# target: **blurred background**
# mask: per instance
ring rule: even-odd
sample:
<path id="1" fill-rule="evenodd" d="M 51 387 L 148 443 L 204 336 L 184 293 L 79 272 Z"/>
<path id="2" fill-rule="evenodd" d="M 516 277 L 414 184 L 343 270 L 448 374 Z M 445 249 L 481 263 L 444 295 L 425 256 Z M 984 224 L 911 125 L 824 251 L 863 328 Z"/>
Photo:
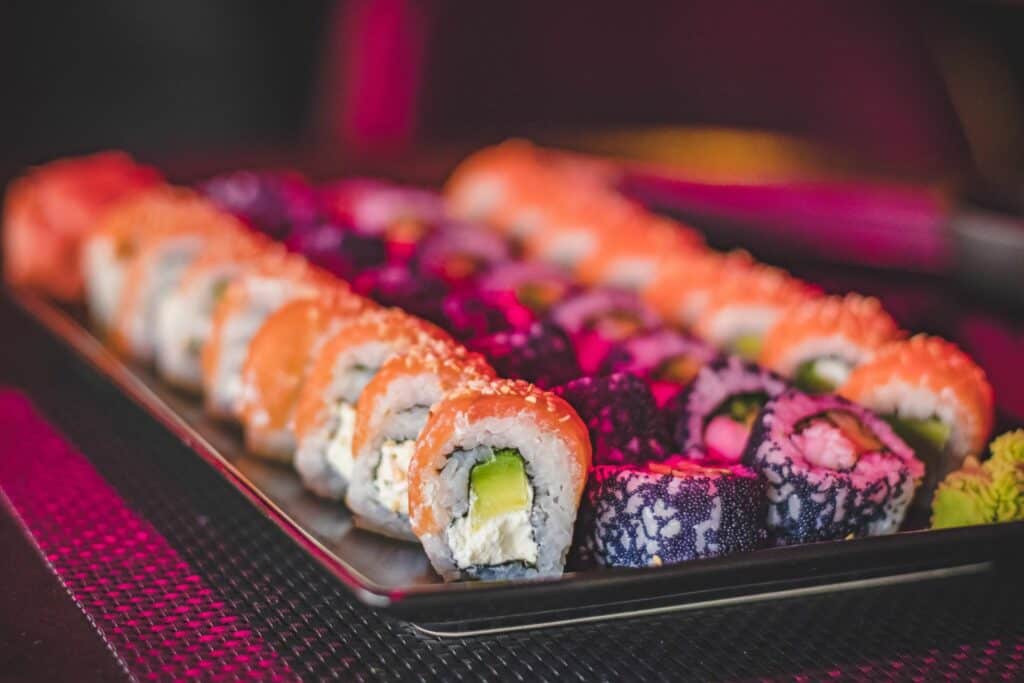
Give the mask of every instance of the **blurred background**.
<path id="1" fill-rule="evenodd" d="M 0 112 L 3 173 L 58 156 L 113 146 L 162 163 L 304 153 L 321 158 L 394 159 L 425 148 L 467 149 L 513 135 L 530 135 L 541 140 L 754 174 L 793 163 L 955 183 L 1016 187 L 1024 151 L 1024 5 L 998 2 L 823 2 L 796 0 L 779 4 L 742 0 L 639 3 L 626 10 L 620 2 L 560 3 L 462 3 L 443 0 L 306 0 L 294 3 L 235 0 L 178 0 L 172 3 L 93 0 L 87 3 L 15 2 L 2 4 L 3 102 Z M 735 131 L 768 131 L 815 144 L 813 148 L 769 146 Z M 694 137 L 694 126 L 715 132 Z"/>

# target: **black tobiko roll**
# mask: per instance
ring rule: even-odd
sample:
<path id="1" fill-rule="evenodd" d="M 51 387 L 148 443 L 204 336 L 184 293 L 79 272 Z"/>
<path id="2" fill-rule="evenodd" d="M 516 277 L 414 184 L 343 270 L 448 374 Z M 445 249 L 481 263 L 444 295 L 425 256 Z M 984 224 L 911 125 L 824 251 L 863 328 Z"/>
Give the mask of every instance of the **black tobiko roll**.
<path id="1" fill-rule="evenodd" d="M 627 374 L 618 373 L 606 376 L 579 378 L 552 390 L 570 403 L 588 427 L 592 448 L 592 460 L 595 465 L 641 464 L 650 461 L 665 460 L 672 452 L 671 437 L 649 387 L 638 377 Z"/>
<path id="2" fill-rule="evenodd" d="M 353 280 L 366 270 L 382 266 L 387 260 L 388 252 L 386 243 L 378 236 L 364 234 L 326 222 L 319 222 L 313 225 L 297 229 L 287 239 L 286 246 L 289 250 L 302 254 L 312 263 L 347 281 Z"/>
<path id="3" fill-rule="evenodd" d="M 353 289 L 358 293 L 386 306 L 394 306 L 439 325 L 444 325 L 444 316 L 441 308 L 442 302 L 448 291 L 447 285 L 439 280 L 422 276 L 410 270 L 405 264 L 388 264 L 361 272 L 352 282 Z"/>
<path id="4" fill-rule="evenodd" d="M 809 395 L 790 389 L 767 403 L 757 418 L 742 460 L 758 472 L 767 485 L 768 507 L 767 525 L 775 543 L 782 545 L 893 533 L 899 529 L 925 467 L 886 422 L 865 408 L 836 395 Z"/>
<path id="5" fill-rule="evenodd" d="M 730 462 L 739 462 L 755 419 L 765 402 L 786 390 L 788 385 L 784 378 L 736 356 L 724 355 L 717 358 L 700 369 L 696 376 L 682 392 L 672 400 L 667 409 L 676 445 L 685 457 L 696 460 L 708 458 Z"/>
<path id="6" fill-rule="evenodd" d="M 766 544 L 764 484 L 755 473 L 740 465 L 704 465 L 678 459 L 639 467 L 598 466 L 592 471 L 584 498 L 583 527 L 580 537 L 583 546 L 577 549 L 582 562 L 615 567 L 652 567 L 758 549 Z"/>
<path id="7" fill-rule="evenodd" d="M 524 379 L 544 388 L 548 388 L 563 384 L 582 375 L 574 351 L 566 335 L 558 327 L 542 322 L 534 322 L 526 330 L 512 330 L 499 332 L 469 341 L 467 346 L 485 356 L 500 376 L 509 378 Z"/>
<path id="8" fill-rule="evenodd" d="M 459 223 L 450 223 L 425 236 L 414 250 L 413 260 L 420 271 L 428 276 L 440 279 L 454 286 L 466 283 L 488 271 L 495 265 L 508 260 L 511 254 L 509 245 L 499 234 L 482 229 L 478 226 Z"/>
<path id="9" fill-rule="evenodd" d="M 442 326 L 456 338 L 463 341 L 501 332 L 527 329 L 534 321 L 534 314 L 519 302 L 511 293 L 482 291 L 465 287 L 449 293 L 442 302 L 442 311 L 444 318 Z"/>

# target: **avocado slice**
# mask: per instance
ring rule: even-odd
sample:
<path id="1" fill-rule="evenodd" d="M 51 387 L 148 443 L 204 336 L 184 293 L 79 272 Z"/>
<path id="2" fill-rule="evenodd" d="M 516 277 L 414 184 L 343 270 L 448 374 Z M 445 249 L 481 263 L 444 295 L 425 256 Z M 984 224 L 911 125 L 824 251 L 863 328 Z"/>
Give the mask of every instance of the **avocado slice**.
<path id="1" fill-rule="evenodd" d="M 749 360 L 757 360 L 761 352 L 763 339 L 761 334 L 754 333 L 747 333 L 739 335 L 732 340 L 729 346 L 733 352 Z"/>
<path id="2" fill-rule="evenodd" d="M 894 431 L 916 451 L 925 448 L 938 454 L 942 453 L 945 449 L 951 436 L 950 426 L 935 417 L 925 419 L 907 418 L 887 415 L 886 420 L 892 427 Z"/>
<path id="3" fill-rule="evenodd" d="M 826 393 L 834 391 L 836 388 L 831 380 L 817 372 L 818 359 L 813 359 L 800 364 L 795 372 L 793 380 L 797 387 L 809 393 Z"/>
<path id="4" fill-rule="evenodd" d="M 471 504 L 469 514 L 471 525 L 474 529 L 480 527 L 489 520 L 508 513 L 527 509 L 530 503 L 530 487 L 523 458 L 516 448 L 495 449 L 491 458 L 474 466 L 470 473 Z"/>
<path id="5" fill-rule="evenodd" d="M 751 425 L 763 406 L 767 401 L 767 395 L 761 392 L 751 392 L 738 394 L 731 396 L 712 414 L 711 419 L 723 415 L 728 417 L 738 423 Z"/>

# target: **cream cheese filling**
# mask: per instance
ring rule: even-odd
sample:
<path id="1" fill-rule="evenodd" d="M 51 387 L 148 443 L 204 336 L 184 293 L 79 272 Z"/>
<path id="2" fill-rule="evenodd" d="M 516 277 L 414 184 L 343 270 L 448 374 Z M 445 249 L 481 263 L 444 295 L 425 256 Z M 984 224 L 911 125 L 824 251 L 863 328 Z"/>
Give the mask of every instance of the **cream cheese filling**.
<path id="1" fill-rule="evenodd" d="M 408 475 L 409 465 L 415 449 L 415 440 L 411 439 L 396 442 L 391 439 L 386 439 L 381 447 L 381 455 L 376 474 L 375 483 L 377 488 L 379 502 L 388 509 L 407 517 L 409 513 L 408 500 Z"/>
<path id="2" fill-rule="evenodd" d="M 329 465 L 342 475 L 347 480 L 351 480 L 354 462 L 352 450 L 356 416 L 356 412 L 353 406 L 345 401 L 340 401 L 337 406 L 338 427 L 328 445 L 326 459 Z"/>
<path id="3" fill-rule="evenodd" d="M 533 487 L 528 487 L 528 502 L 526 507 L 495 516 L 482 522 L 475 520 L 468 514 L 452 522 L 447 531 L 447 540 L 456 564 L 461 568 L 486 565 L 496 565 L 516 561 L 520 561 L 531 565 L 536 563 L 538 550 L 530 520 L 533 498 Z M 474 506 L 476 494 L 470 491 L 470 511 Z"/>

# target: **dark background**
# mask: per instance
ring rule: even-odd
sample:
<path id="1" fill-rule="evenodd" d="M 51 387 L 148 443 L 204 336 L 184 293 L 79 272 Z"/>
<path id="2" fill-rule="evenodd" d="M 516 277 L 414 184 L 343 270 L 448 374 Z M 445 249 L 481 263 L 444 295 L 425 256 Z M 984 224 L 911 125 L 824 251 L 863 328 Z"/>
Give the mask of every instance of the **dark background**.
<path id="1" fill-rule="evenodd" d="M 13 1 L 0 7 L 2 33 L 0 141 L 5 172 L 52 158 L 107 147 L 121 147 L 155 161 L 178 157 L 230 155 L 240 150 L 310 148 L 389 155 L 435 142 L 488 142 L 513 134 L 659 125 L 707 125 L 772 130 L 807 138 L 868 159 L 882 167 L 930 177 L 971 174 L 1005 178 L 1016 174 L 1024 157 L 1021 95 L 1024 83 L 1024 7 L 1012 2 L 758 2 L 746 0 L 676 2 L 508 3 L 396 0 L 272 2 L 181 0 L 171 3 L 95 0 L 85 3 Z"/>

